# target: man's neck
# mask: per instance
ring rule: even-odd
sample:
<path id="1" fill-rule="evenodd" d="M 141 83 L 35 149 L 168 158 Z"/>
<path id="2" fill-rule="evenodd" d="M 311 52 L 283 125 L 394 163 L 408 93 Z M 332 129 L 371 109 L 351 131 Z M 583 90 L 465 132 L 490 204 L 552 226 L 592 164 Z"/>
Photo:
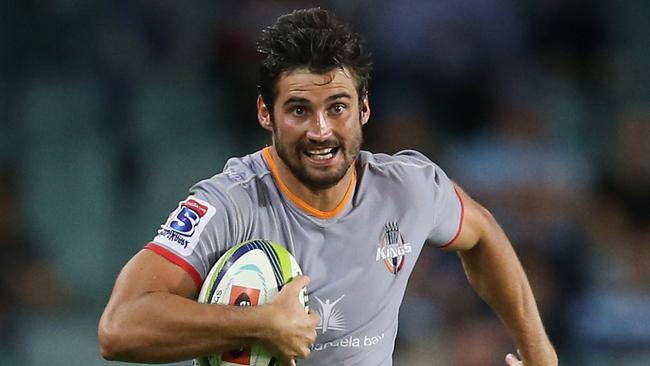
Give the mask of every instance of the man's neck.
<path id="1" fill-rule="evenodd" d="M 350 191 L 352 182 L 355 178 L 355 164 L 352 164 L 342 179 L 333 186 L 328 188 L 320 189 L 315 189 L 307 186 L 297 178 L 278 155 L 274 147 L 270 147 L 269 151 L 274 163 L 277 168 L 277 176 L 281 180 L 280 184 L 284 184 L 289 193 L 313 208 L 319 211 L 326 212 L 330 212 L 339 208 Z"/>

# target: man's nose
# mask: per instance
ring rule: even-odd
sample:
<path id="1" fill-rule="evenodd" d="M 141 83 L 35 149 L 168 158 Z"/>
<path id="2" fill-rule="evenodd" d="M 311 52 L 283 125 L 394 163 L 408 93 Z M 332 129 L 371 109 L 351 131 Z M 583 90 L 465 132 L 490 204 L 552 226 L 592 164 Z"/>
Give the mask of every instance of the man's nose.
<path id="1" fill-rule="evenodd" d="M 314 140 L 325 140 L 329 138 L 332 134 L 332 130 L 331 125 L 325 114 L 326 113 L 319 113 L 315 115 L 314 121 L 312 121 L 310 128 L 308 132 L 307 137 Z"/>

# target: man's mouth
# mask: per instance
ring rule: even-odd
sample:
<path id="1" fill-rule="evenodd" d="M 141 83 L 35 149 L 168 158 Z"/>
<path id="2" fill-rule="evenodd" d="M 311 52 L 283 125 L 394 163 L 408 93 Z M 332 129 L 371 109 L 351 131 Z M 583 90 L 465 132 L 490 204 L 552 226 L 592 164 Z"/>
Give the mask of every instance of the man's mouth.
<path id="1" fill-rule="evenodd" d="M 314 160 L 327 160 L 332 158 L 335 156 L 339 149 L 338 147 L 327 147 L 329 148 L 324 148 L 305 150 L 304 153 L 310 158 Z"/>

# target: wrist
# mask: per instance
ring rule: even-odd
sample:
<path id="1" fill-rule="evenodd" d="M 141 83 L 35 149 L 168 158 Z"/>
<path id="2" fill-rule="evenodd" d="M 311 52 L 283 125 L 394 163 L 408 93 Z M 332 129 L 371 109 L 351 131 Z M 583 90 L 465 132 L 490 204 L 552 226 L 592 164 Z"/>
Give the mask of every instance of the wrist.
<path id="1" fill-rule="evenodd" d="M 520 350 L 522 358 L 524 361 L 524 365 L 529 366 L 554 366 L 558 365 L 558 357 L 556 352 L 550 343 L 542 347 L 528 348 Z"/>
<path id="2" fill-rule="evenodd" d="M 263 344 L 268 344 L 277 336 L 278 332 L 277 324 L 278 314 L 273 304 L 265 304 L 263 305 L 256 306 L 256 317 L 259 325 L 255 336 L 258 341 Z"/>

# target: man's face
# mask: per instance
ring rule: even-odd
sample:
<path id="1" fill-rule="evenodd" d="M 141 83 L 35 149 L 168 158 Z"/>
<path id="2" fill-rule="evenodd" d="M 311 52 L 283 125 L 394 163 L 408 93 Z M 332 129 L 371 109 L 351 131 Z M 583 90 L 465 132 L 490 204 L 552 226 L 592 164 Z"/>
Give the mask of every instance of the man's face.
<path id="1" fill-rule="evenodd" d="M 362 140 L 361 125 L 367 122 L 369 114 L 367 98 L 363 98 L 363 105 L 359 106 L 359 98 L 353 77 L 346 70 L 336 69 L 324 74 L 314 74 L 303 68 L 283 74 L 278 81 L 272 121 L 273 144 L 281 160 L 301 183 L 312 189 L 322 189 L 332 187 L 342 179 L 359 153 Z"/>

